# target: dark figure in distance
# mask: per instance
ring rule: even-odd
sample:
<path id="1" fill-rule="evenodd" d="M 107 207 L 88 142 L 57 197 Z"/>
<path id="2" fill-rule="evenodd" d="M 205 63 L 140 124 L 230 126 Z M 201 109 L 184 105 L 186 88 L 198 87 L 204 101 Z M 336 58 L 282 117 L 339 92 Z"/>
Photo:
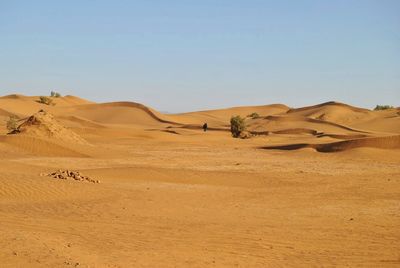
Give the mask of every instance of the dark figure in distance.
<path id="1" fill-rule="evenodd" d="M 204 123 L 203 128 L 204 132 L 206 132 L 208 128 L 208 127 L 207 123 Z"/>

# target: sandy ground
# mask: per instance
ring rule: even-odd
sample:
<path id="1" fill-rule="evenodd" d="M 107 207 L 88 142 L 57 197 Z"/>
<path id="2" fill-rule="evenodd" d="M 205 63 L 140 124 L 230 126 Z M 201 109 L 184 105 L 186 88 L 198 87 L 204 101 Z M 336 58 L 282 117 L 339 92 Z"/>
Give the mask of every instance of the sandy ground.
<path id="1" fill-rule="evenodd" d="M 0 142 L 0 267 L 400 267 L 400 150 L 363 147 L 334 153 L 320 153 L 311 148 L 290 151 L 260 149 L 261 145 L 315 141 L 313 136 L 303 134 L 258 136 L 248 140 L 233 139 L 228 132 L 219 130 L 204 132 L 198 129 L 176 129 L 179 134 L 164 131 L 164 125 L 143 119 L 137 126 L 129 125 L 129 116 L 110 125 L 116 119 L 107 118 L 107 124 L 96 119 L 86 106 L 89 119 L 80 108 L 78 119 L 74 118 L 75 125 L 54 110 L 60 122 L 87 140 L 90 145 L 63 144 L 56 140 L 48 144 L 49 139 L 33 137 L 4 137 Z M 69 180 L 62 180 L 40 175 L 59 169 L 78 170 L 88 176 L 101 180 L 98 184 Z M 383 126 L 380 119 L 374 126 L 379 131 L 391 134 L 396 133 L 398 126 Z M 13 112 L 8 100 L 4 110 Z M 73 109 L 67 103 L 58 109 Z M 181 116 L 190 121 L 190 113 Z M 32 111 L 24 106 L 26 116 Z M 330 137 L 318 141 L 332 142 Z M 194 116 L 201 119 L 203 115 L 199 113 Z M 176 119 L 171 116 L 165 121 Z"/>

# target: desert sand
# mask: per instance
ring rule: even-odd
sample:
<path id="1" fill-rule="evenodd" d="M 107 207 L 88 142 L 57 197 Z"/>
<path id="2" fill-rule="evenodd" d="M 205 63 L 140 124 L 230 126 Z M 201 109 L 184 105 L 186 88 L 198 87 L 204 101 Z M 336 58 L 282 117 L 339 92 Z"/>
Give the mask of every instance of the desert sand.
<path id="1" fill-rule="evenodd" d="M 163 114 L 143 104 L 128 102 L 97 103 L 72 96 L 54 98 L 55 106 L 38 103 L 39 96 L 16 95 L 0 96 L 0 267 L 400 267 L 400 109 L 373 111 L 335 102 L 330 102 L 302 108 L 291 108 L 282 104 L 242 107 L 177 114 Z M 246 119 L 251 139 L 233 139 L 228 128 L 231 115 L 247 116 L 255 111 L 260 117 Z M 19 133 L 7 134 L 6 121 L 11 114 L 18 117 Z M 209 131 L 203 132 L 201 125 L 208 122 Z"/>

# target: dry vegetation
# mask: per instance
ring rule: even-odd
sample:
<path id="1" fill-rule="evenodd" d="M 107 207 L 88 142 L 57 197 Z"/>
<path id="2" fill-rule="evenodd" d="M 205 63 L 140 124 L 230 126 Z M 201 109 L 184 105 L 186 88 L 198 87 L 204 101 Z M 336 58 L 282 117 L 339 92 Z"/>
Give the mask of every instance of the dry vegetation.
<path id="1" fill-rule="evenodd" d="M 42 104 L 50 105 L 54 105 L 53 99 L 49 98 L 51 97 L 44 96 L 40 96 L 38 102 Z"/>
<path id="2" fill-rule="evenodd" d="M 240 137 L 241 133 L 243 133 L 246 129 L 245 118 L 240 117 L 242 116 L 236 115 L 238 116 L 232 116 L 230 122 L 230 127 L 231 133 L 234 138 L 236 138 Z"/>
<path id="3" fill-rule="evenodd" d="M 373 109 L 377 111 L 381 110 L 394 109 L 394 107 L 389 105 L 378 105 Z"/>
<path id="4" fill-rule="evenodd" d="M 18 129 L 18 117 L 14 116 L 16 115 L 12 115 L 7 119 L 6 126 L 6 127 L 9 133 L 13 133 L 17 131 Z"/>

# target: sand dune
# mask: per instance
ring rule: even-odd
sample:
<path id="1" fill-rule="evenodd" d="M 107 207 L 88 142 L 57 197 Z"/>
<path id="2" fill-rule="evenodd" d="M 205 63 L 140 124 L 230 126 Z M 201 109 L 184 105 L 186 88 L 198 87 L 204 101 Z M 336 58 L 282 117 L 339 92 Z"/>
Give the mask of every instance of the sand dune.
<path id="1" fill-rule="evenodd" d="M 72 96 L 54 98 L 55 106 L 37 103 L 38 96 L 9 95 L 0 98 L 0 266 L 9 267 L 309 267 L 317 266 L 370 267 L 393 267 L 399 264 L 400 236 L 398 228 L 400 176 L 400 110 L 373 111 L 333 102 L 295 109 L 280 104 L 242 107 L 177 114 L 163 114 L 142 104 L 129 102 L 95 103 Z M 248 131 L 253 134 L 250 139 L 233 139 L 230 132 L 230 118 L 234 115 L 245 117 Z M 74 179 L 55 179 L 41 174 L 59 174 L 60 170 L 72 170 L 102 183 L 87 183 Z M 6 120 L 12 114 L 21 118 L 19 132 L 7 135 Z M 201 127 L 206 121 L 210 129 L 205 133 Z M 257 112 L 258 118 L 246 117 Z"/>
<path id="2" fill-rule="evenodd" d="M 12 145 L 19 150 L 30 154 L 44 156 L 63 156 L 84 157 L 87 155 L 70 148 L 85 145 L 90 145 L 87 141 L 71 130 L 66 128 L 61 124 L 49 113 L 42 111 L 40 111 L 25 119 L 19 120 L 17 130 L 6 136 L 0 136 L 0 142 L 8 145 Z"/>
<path id="3" fill-rule="evenodd" d="M 31 97 L 19 95 L 11 95 L 0 98 L 1 110 L 4 117 L 10 114 L 16 114 L 20 116 L 28 116 L 40 109 L 44 109 L 50 112 L 64 124 L 80 133 L 90 133 L 91 137 L 96 134 L 97 129 L 103 129 L 109 125 L 128 129 L 137 128 L 136 132 L 129 130 L 122 132 L 140 136 L 147 135 L 154 136 L 154 130 L 158 129 L 160 133 L 183 134 L 182 139 L 188 138 L 181 129 L 199 130 L 204 122 L 207 122 L 211 131 L 229 132 L 229 120 L 232 115 L 240 115 L 244 117 L 256 112 L 260 117 L 255 119 L 250 118 L 246 119 L 249 132 L 258 135 L 283 135 L 278 145 L 282 143 L 285 135 L 299 135 L 297 139 L 292 139 L 288 142 L 298 142 L 304 134 L 314 136 L 316 144 L 334 142 L 335 139 L 344 140 L 352 140 L 360 138 L 383 136 L 400 133 L 399 122 L 400 118 L 398 110 L 377 112 L 351 106 L 343 103 L 329 102 L 302 108 L 290 108 L 281 104 L 237 107 L 218 110 L 213 110 L 167 115 L 161 113 L 142 104 L 131 102 L 95 103 L 72 96 L 67 96 L 60 98 L 54 98 L 56 105 L 52 106 L 43 105 L 37 102 L 38 97 Z M 147 129 L 152 129 L 153 134 L 144 134 Z M 331 139 L 320 139 L 327 136 Z M 306 143 L 310 143 L 309 137 Z"/>
<path id="4" fill-rule="evenodd" d="M 13 135 L 24 135 L 48 139 L 80 144 L 88 144 L 84 139 L 72 131 L 66 128 L 62 125 L 54 118 L 52 114 L 44 111 L 39 111 L 21 122 L 16 131 L 14 131 Z"/>
<path id="5" fill-rule="evenodd" d="M 30 115 L 42 109 L 51 111 L 60 107 L 73 106 L 84 105 L 94 103 L 74 96 L 68 96 L 57 98 L 51 98 L 55 105 L 48 105 L 39 103 L 40 96 L 27 96 L 16 94 L 12 95 L 0 97 L 0 108 L 9 112 L 13 114 L 20 115 L 21 117 Z"/>
<path id="6" fill-rule="evenodd" d="M 248 122 L 248 128 L 252 134 L 280 134 L 299 135 L 297 139 L 286 140 L 282 137 L 276 145 L 265 146 L 265 148 L 282 149 L 287 149 L 314 148 L 321 152 L 330 152 L 351 149 L 358 147 L 370 147 L 390 149 L 392 143 L 387 141 L 387 135 L 400 134 L 399 123 L 400 118 L 397 113 L 398 110 L 382 112 L 371 111 L 336 102 L 329 102 L 313 106 L 295 109 L 290 109 L 286 114 L 272 115 L 263 118 L 253 119 Z M 300 137 L 304 134 L 312 135 L 315 139 L 314 140 L 307 138 L 302 142 Z M 337 142 L 331 139 L 348 140 L 341 142 Z M 323 136 L 331 138 L 322 140 Z"/>
<path id="7" fill-rule="evenodd" d="M 124 124 L 147 125 L 158 125 L 161 123 L 175 124 L 175 122 L 169 121 L 163 117 L 163 115 L 141 104 L 130 102 L 114 102 L 112 103 L 95 104 L 76 106 L 71 106 L 54 110 L 54 114 L 66 114 L 80 117 L 97 123 L 110 124 Z"/>
<path id="8" fill-rule="evenodd" d="M 334 152 L 343 151 L 356 148 L 365 147 L 369 148 L 392 149 L 400 149 L 400 136 L 390 136 L 386 137 L 374 137 L 351 139 L 350 136 L 348 140 L 321 144 L 309 144 L 305 143 L 291 144 L 275 146 L 270 146 L 262 147 L 265 149 L 292 150 L 306 148 L 311 148 L 315 149 L 319 152 Z"/>
<path id="9" fill-rule="evenodd" d="M 66 157 L 88 157 L 88 155 L 73 149 L 67 144 L 63 144 L 59 142 L 55 141 L 50 141 L 45 139 L 32 136 L 14 135 L 10 136 L 3 137 L 5 136 L 0 137 L 0 143 L 3 143 L 7 145 L 12 145 L 14 150 L 16 149 L 18 154 L 25 154 L 31 156 L 43 156 Z"/>
<path id="10" fill-rule="evenodd" d="M 366 109 L 351 106 L 346 104 L 335 102 L 328 102 L 312 106 L 300 108 L 291 109 L 287 112 L 292 115 L 302 116 L 310 118 L 324 120 L 340 124 L 347 124 L 355 120 L 361 120 L 366 117 L 371 116 L 372 112 Z"/>
<path id="11" fill-rule="evenodd" d="M 35 101 L 39 99 L 35 97 L 30 97 L 19 95 L 9 95 L 4 97 L 0 97 L 0 108 L 12 114 L 17 115 L 20 117 L 28 116 L 38 111 L 44 107 L 46 106 Z"/>
<path id="12" fill-rule="evenodd" d="M 232 115 L 239 115 L 245 117 L 253 113 L 257 113 L 261 116 L 266 116 L 270 115 L 283 113 L 289 110 L 287 106 L 280 104 L 271 104 L 273 105 L 255 106 L 249 106 L 235 107 L 226 109 L 212 110 L 185 113 L 167 116 L 172 119 L 170 120 L 178 122 L 182 124 L 193 125 L 197 125 L 205 123 L 203 122 L 208 122 L 210 126 L 215 127 L 221 127 L 229 125 L 229 121 Z"/>
<path id="13" fill-rule="evenodd" d="M 316 144 L 334 142 L 335 139 L 342 140 L 352 140 L 360 138 L 386 136 L 400 133 L 400 115 L 397 109 L 376 112 L 336 102 L 329 102 L 301 108 L 290 108 L 281 104 L 258 106 L 247 106 L 224 109 L 165 115 L 140 103 L 130 102 L 95 103 L 72 96 L 53 98 L 56 105 L 52 106 L 37 103 L 38 98 L 19 95 L 11 95 L 0 98 L 2 116 L 13 114 L 27 116 L 41 109 L 51 112 L 62 123 L 80 133 L 90 133 L 92 138 L 103 129 L 109 125 L 120 128 L 125 128 L 124 135 L 145 136 L 154 136 L 154 130 L 158 129 L 160 133 L 181 134 L 181 139 L 186 139 L 191 132 L 184 134 L 183 129 L 194 130 L 200 130 L 203 123 L 207 122 L 211 131 L 229 132 L 229 121 L 231 116 L 238 115 L 245 117 L 256 112 L 260 118 L 246 118 L 248 131 L 256 135 L 283 135 L 277 145 L 281 145 L 285 135 L 299 135 L 297 139 L 288 140 L 288 143 L 300 141 L 303 134 L 314 136 Z M 145 134 L 146 129 L 151 129 L 152 133 Z M 305 142 L 310 143 L 309 137 Z M 331 139 L 320 139 L 323 137 Z"/>
<path id="14" fill-rule="evenodd" d="M 377 132 L 394 133 L 400 133 L 400 109 L 393 109 L 382 111 L 374 111 L 374 117 L 369 118 L 360 122 L 361 121 L 355 121 L 351 124 L 355 127 Z"/>
<path id="15" fill-rule="evenodd" d="M 366 131 L 356 129 L 343 125 L 323 120 L 315 119 L 306 117 L 290 116 L 269 116 L 262 119 L 255 119 L 249 123 L 249 128 L 264 129 L 268 129 L 272 131 L 277 131 L 301 128 L 308 128 L 313 129 L 318 132 L 328 132 L 343 133 L 347 133 L 356 132 L 363 133 Z"/>

